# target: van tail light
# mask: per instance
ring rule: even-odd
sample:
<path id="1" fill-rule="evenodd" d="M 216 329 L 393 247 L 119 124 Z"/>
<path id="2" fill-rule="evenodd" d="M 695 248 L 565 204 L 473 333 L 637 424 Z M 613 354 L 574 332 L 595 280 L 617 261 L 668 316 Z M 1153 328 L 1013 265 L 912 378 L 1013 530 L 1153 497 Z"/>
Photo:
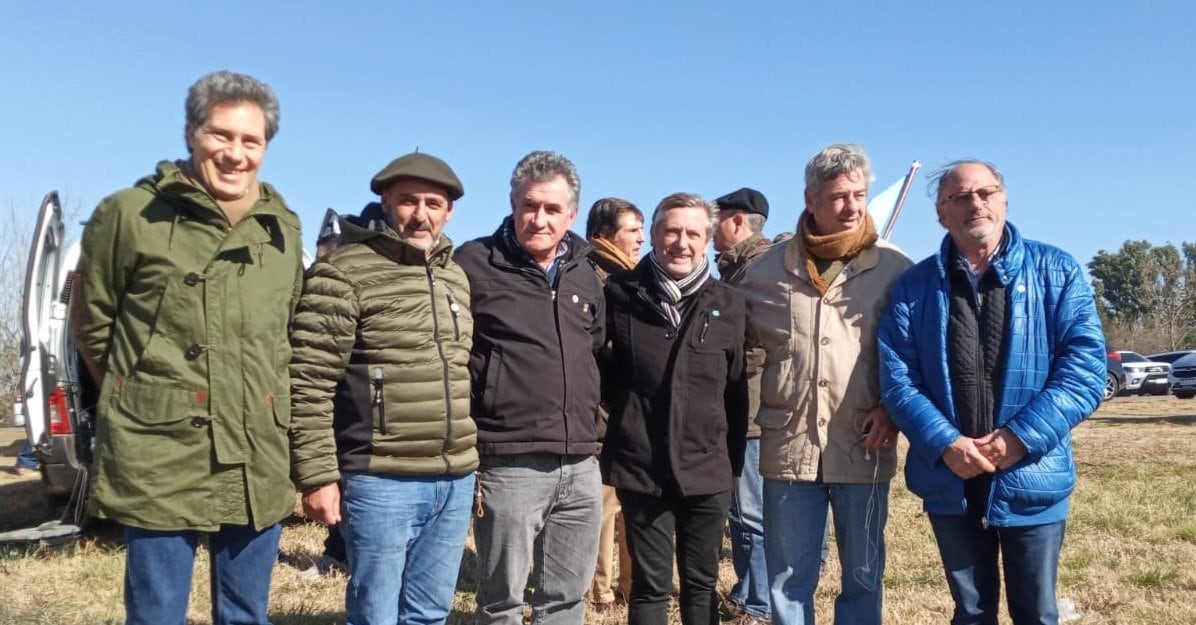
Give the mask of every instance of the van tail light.
<path id="1" fill-rule="evenodd" d="M 51 435 L 67 435 L 72 433 L 72 429 L 67 408 L 66 395 L 62 387 L 57 386 L 51 394 L 49 398 L 49 431 Z"/>

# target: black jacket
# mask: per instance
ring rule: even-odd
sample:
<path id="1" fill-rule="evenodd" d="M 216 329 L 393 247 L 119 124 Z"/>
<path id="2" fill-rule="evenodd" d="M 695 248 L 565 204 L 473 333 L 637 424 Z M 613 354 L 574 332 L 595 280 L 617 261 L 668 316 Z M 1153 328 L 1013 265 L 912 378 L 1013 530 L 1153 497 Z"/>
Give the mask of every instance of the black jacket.
<path id="1" fill-rule="evenodd" d="M 600 283 L 587 259 L 588 243 L 570 231 L 568 252 L 559 269 L 555 285 L 549 284 L 546 273 L 520 249 L 512 249 L 500 229 L 492 235 L 468 242 L 459 248 L 453 258 L 466 271 L 471 287 L 471 308 L 474 320 L 473 344 L 469 365 L 472 387 L 471 413 L 478 427 L 478 450 L 481 455 L 539 453 L 567 455 L 596 453 L 598 436 L 595 419 L 600 397 L 598 365 L 594 356 L 604 342 L 604 303 Z"/>
<path id="2" fill-rule="evenodd" d="M 683 316 L 680 329 L 675 331 L 657 307 L 649 260 L 644 260 L 633 270 L 614 275 L 606 285 L 608 350 L 604 356 L 603 396 L 611 413 L 601 460 L 604 480 L 617 488 L 645 494 L 686 496 L 712 494 L 730 490 L 743 465 L 748 404 L 744 356 L 745 307 L 742 298 L 732 286 L 710 279 L 692 296 Z"/>

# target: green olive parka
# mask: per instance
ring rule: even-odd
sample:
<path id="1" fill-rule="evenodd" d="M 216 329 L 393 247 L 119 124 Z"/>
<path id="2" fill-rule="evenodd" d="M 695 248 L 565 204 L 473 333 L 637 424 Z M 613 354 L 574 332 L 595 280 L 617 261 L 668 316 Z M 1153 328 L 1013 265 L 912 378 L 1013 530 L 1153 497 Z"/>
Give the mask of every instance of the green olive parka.
<path id="1" fill-rule="evenodd" d="M 271 186 L 261 183 L 260 198 L 242 220 L 232 227 L 212 197 L 183 178 L 178 163 L 163 161 L 153 174 L 103 200 L 85 227 L 77 272 L 82 300 L 76 303 L 76 334 L 105 373 L 97 408 L 95 504 L 97 514 L 131 526 L 157 530 L 215 531 L 223 524 L 249 524 L 260 530 L 290 515 L 296 499 L 289 478 L 288 429 L 290 422 L 288 321 L 302 284 L 300 221 Z"/>
<path id="2" fill-rule="evenodd" d="M 338 481 L 341 471 L 407 476 L 466 475 L 477 468 L 476 426 L 470 416 L 470 376 L 468 367 L 472 338 L 469 283 L 462 269 L 452 259 L 452 242 L 443 235 L 429 252 L 405 241 L 380 219 L 369 220 L 366 228 L 342 219 L 339 246 L 310 267 L 295 315 L 291 369 L 294 417 L 291 433 L 293 462 L 292 479 L 303 490 Z"/>

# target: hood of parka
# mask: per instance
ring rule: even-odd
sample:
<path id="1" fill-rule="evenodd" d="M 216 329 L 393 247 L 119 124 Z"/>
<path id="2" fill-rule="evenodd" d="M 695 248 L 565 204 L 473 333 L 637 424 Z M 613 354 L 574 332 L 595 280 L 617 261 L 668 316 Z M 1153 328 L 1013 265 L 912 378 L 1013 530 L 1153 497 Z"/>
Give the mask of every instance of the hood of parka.
<path id="1" fill-rule="evenodd" d="M 219 207 L 215 198 L 205 190 L 197 186 L 187 178 L 183 172 L 186 160 L 169 161 L 165 160 L 158 163 L 154 174 L 148 175 L 138 180 L 134 186 L 157 195 L 185 200 L 177 206 L 199 220 L 227 223 L 227 219 Z M 295 213 L 286 208 L 281 196 L 270 184 L 258 181 L 260 188 L 260 197 L 246 217 L 256 217 L 267 215 L 275 217 L 283 224 L 296 229 L 300 229 L 300 219 Z"/>

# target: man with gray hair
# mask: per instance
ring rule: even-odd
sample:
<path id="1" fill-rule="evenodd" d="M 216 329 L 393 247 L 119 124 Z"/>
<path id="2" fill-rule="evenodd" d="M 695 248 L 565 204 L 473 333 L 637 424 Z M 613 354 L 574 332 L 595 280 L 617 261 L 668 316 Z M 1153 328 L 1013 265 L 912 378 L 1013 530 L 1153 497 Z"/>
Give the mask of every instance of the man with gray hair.
<path id="1" fill-rule="evenodd" d="M 764 524 L 766 561 L 771 584 L 772 621 L 781 625 L 812 624 L 821 553 L 829 508 L 833 518 L 841 568 L 841 591 L 835 602 L 835 623 L 880 624 L 885 555 L 884 536 L 890 480 L 896 471 L 895 430 L 881 402 L 877 366 L 876 333 L 892 285 L 911 263 L 899 249 L 879 238 L 865 205 L 872 174 L 868 157 L 857 145 L 833 144 L 818 152 L 806 166 L 805 210 L 799 218 L 796 236 L 771 248 L 751 265 L 739 287 L 746 300 L 748 345 L 765 350 L 757 423 L 761 428 L 760 467 L 764 480 Z"/>
<path id="2" fill-rule="evenodd" d="M 734 480 L 742 468 L 747 415 L 747 387 L 744 365 L 744 303 L 733 287 L 711 279 L 707 253 L 719 209 L 692 193 L 673 193 L 662 200 L 654 211 L 651 230 L 652 251 L 631 271 L 618 273 L 606 284 L 608 353 L 604 354 L 603 394 L 611 416 L 601 462 L 605 481 L 616 488 L 624 509 L 634 568 L 627 622 L 631 625 L 667 624 L 674 557 L 680 579 L 680 618 L 683 625 L 714 625 L 718 622 L 717 605 L 718 558 Z"/>
<path id="3" fill-rule="evenodd" d="M 84 229 L 78 271 L 80 289 L 72 299 L 77 345 L 92 377 L 101 385 L 96 450 L 95 504 L 99 515 L 124 524 L 127 553 L 124 593 L 127 625 L 157 625 L 185 621 L 196 546 L 204 539 L 211 555 L 212 622 L 216 625 L 267 624 L 267 598 L 280 535 L 279 522 L 291 514 L 295 500 L 289 477 L 288 431 L 290 404 L 288 321 L 302 286 L 300 223 L 271 185 L 258 181 L 258 170 L 278 126 L 278 102 L 270 87 L 249 76 L 223 71 L 203 76 L 188 90 L 184 136 L 189 158 L 158 163 L 157 172 L 102 200 Z"/>
<path id="4" fill-rule="evenodd" d="M 470 280 L 474 333 L 469 366 L 472 380 L 472 414 L 478 426 L 480 506 L 474 528 L 478 557 L 477 624 L 522 623 L 529 570 L 537 570 L 531 596 L 532 622 L 543 625 L 582 624 L 585 616 L 584 596 L 596 563 L 602 505 L 601 480 L 595 455 L 598 441 L 596 419 L 600 395 L 598 366 L 595 356 L 604 343 L 605 306 L 600 282 L 586 256 L 589 249 L 585 239 L 568 230 L 578 215 L 580 182 L 573 163 L 555 152 L 538 151 L 528 154 L 517 164 L 511 178 L 511 212 L 493 235 L 465 243 L 454 255 Z"/>
<path id="5" fill-rule="evenodd" d="M 1007 199 L 1004 178 L 993 163 L 965 159 L 950 164 L 939 173 L 935 205 L 940 224 L 948 230 L 937 253 L 920 262 L 897 282 L 879 333 L 880 381 L 892 419 L 911 442 L 904 469 L 908 487 L 923 500 L 955 605 L 952 625 L 997 623 L 1003 566 L 1008 609 L 1014 625 L 1057 624 L 1056 579 L 1070 497 L 1077 481 L 1069 432 L 1101 404 L 1106 369 L 1104 338 L 1094 298 L 1081 267 L 1066 251 L 1024 238 L 1006 219 Z"/>

